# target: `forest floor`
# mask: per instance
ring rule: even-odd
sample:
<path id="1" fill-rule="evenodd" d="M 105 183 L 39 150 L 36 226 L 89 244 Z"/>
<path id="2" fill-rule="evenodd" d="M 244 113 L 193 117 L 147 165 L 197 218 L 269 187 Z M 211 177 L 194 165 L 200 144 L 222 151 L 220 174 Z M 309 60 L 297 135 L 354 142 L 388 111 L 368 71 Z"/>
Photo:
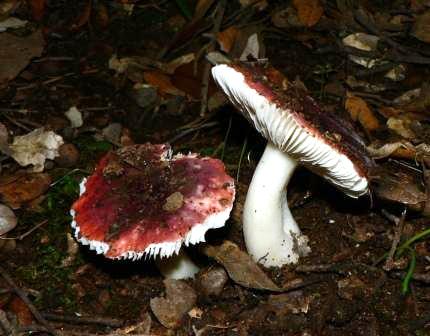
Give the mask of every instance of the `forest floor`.
<path id="1" fill-rule="evenodd" d="M 102 0 L 57 1 L 41 0 L 8 0 L 0 2 L 0 200 L 0 331 L 5 335 L 43 334 L 72 335 L 430 335 L 430 188 L 430 4 L 426 1 L 329 1 L 317 0 L 271 1 L 178 0 L 174 1 Z M 294 175 L 288 189 L 290 209 L 304 234 L 308 236 L 312 252 L 294 265 L 267 269 L 252 262 L 246 252 L 242 234 L 241 212 L 250 180 L 266 142 L 228 102 L 211 79 L 207 53 L 218 51 L 233 59 L 252 57 L 266 59 L 290 80 L 302 83 L 324 110 L 352 121 L 381 171 L 372 178 L 370 194 L 356 199 L 348 198 L 322 178 L 301 167 Z M 171 144 L 174 153 L 192 152 L 221 159 L 236 183 L 236 199 L 232 214 L 223 229 L 208 231 L 206 243 L 187 248 L 187 252 L 202 268 L 194 279 L 179 281 L 164 280 L 151 260 L 110 260 L 77 243 L 72 233 L 70 208 L 79 195 L 79 183 L 92 173 L 99 159 L 109 150 L 144 142 Z M 166 296 L 166 286 L 177 288 L 166 298 L 167 306 L 154 311 L 154 298 Z M 6 229 L 16 215 L 17 225 Z"/>

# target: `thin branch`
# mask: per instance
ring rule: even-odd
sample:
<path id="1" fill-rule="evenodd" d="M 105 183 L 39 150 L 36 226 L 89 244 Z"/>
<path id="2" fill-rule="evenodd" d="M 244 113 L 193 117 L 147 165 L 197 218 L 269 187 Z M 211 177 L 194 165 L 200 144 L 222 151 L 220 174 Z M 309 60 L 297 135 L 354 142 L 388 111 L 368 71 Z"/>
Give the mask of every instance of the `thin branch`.
<path id="1" fill-rule="evenodd" d="M 73 324 L 83 324 L 92 325 L 90 324 L 102 325 L 117 328 L 122 326 L 124 322 L 118 319 L 93 316 L 92 317 L 88 316 L 77 316 L 65 315 L 50 313 L 40 313 L 46 320 L 58 322 L 63 322 Z"/>
<path id="2" fill-rule="evenodd" d="M 384 270 L 389 271 L 394 267 L 394 255 L 396 251 L 402 235 L 404 224 L 407 211 L 406 208 L 402 211 L 401 217 L 400 218 L 396 218 L 394 222 L 396 226 L 395 227 L 395 234 L 392 243 L 392 245 L 385 263 L 383 267 Z"/>
<path id="3" fill-rule="evenodd" d="M 38 322 L 44 326 L 45 326 L 49 333 L 53 335 L 58 336 L 58 334 L 43 317 L 40 313 L 35 307 L 27 296 L 25 292 L 18 287 L 15 283 L 12 278 L 5 269 L 1 266 L 0 267 L 0 275 L 8 284 L 13 290 L 17 296 L 19 296 L 21 300 L 25 303 L 34 316 Z"/>
<path id="4" fill-rule="evenodd" d="M 201 100 L 200 116 L 204 116 L 207 110 L 208 94 L 209 83 L 210 77 L 210 72 L 212 65 L 208 62 L 206 62 L 202 77 Z M 211 35 L 215 36 L 219 33 L 222 22 L 224 16 L 226 5 L 226 0 L 220 0 L 217 6 L 213 29 L 212 28 Z M 213 52 L 215 50 L 216 42 L 214 39 L 209 44 L 207 48 L 207 53 Z"/>

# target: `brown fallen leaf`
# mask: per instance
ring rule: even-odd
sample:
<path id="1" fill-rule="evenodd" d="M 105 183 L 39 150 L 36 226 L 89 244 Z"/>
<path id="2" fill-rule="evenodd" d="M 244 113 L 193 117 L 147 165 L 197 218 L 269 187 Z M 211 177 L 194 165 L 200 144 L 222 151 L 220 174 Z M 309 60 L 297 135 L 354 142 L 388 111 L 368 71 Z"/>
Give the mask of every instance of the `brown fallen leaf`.
<path id="1" fill-rule="evenodd" d="M 359 97 L 357 97 L 348 92 L 347 94 L 347 98 L 345 102 L 345 109 L 350 113 L 351 117 L 354 121 L 358 121 L 365 129 L 369 131 L 373 131 L 379 128 L 380 126 L 379 122 L 366 102 L 366 101 Z"/>
<path id="2" fill-rule="evenodd" d="M 74 23 L 72 23 L 71 27 L 71 31 L 77 31 L 85 25 L 87 24 L 90 18 L 92 10 L 92 2 L 91 0 L 87 0 L 87 2 L 85 6 L 80 14 L 76 19 Z"/>
<path id="3" fill-rule="evenodd" d="M 404 140 L 402 141 L 390 142 L 382 144 L 378 141 L 376 141 L 367 146 L 367 150 L 372 157 L 376 159 L 380 159 L 388 157 L 406 159 L 412 159 L 416 158 L 417 154 L 417 149 L 409 142 Z"/>
<path id="4" fill-rule="evenodd" d="M 46 4 L 46 0 L 27 0 L 28 3 L 31 9 L 32 18 L 36 21 L 41 21 L 45 13 Z"/>
<path id="5" fill-rule="evenodd" d="M 412 128 L 412 121 L 407 118 L 403 118 L 391 117 L 386 122 L 388 128 L 393 131 L 397 134 L 406 139 L 411 140 L 418 138 Z"/>
<path id="6" fill-rule="evenodd" d="M 34 323 L 34 320 L 33 315 L 28 307 L 18 296 L 14 296 L 14 297 L 10 303 L 9 302 L 9 307 L 12 312 L 16 315 L 18 322 L 20 326 L 26 326 L 30 325 Z"/>
<path id="7" fill-rule="evenodd" d="M 296 9 L 298 13 L 298 17 L 302 24 L 308 27 L 311 27 L 318 23 L 324 11 L 324 10 L 319 0 L 293 0 L 293 4 Z"/>
<path id="8" fill-rule="evenodd" d="M 387 162 L 380 166 L 378 177 L 372 180 L 372 191 L 380 198 L 386 200 L 397 202 L 408 205 L 419 205 L 426 201 L 427 197 L 422 187 L 421 177 L 412 169 L 408 169 L 403 165 L 397 164 L 394 162 Z"/>
<path id="9" fill-rule="evenodd" d="M 95 16 L 95 22 L 100 29 L 105 29 L 109 24 L 110 20 L 109 13 L 107 7 L 103 4 L 99 2 L 97 5 Z"/>
<path id="10" fill-rule="evenodd" d="M 417 17 L 412 29 L 412 35 L 423 42 L 430 43 L 430 10 L 427 10 L 422 14 L 418 16 Z"/>
<path id="11" fill-rule="evenodd" d="M 0 184 L 0 196 L 3 202 L 9 205 L 11 208 L 16 209 L 22 206 L 22 204 L 26 203 L 36 198 L 44 193 L 49 187 L 52 180 L 49 174 L 43 173 L 24 173 L 10 183 Z"/>
<path id="12" fill-rule="evenodd" d="M 166 288 L 166 293 L 165 297 L 158 297 L 150 299 L 150 305 L 151 309 L 161 324 L 167 328 L 172 329 L 177 328 L 180 324 L 180 322 L 186 313 L 196 304 L 197 296 L 193 288 L 183 281 L 172 279 L 166 279 L 163 281 Z"/>
<path id="13" fill-rule="evenodd" d="M 204 253 L 210 257 L 214 258 L 218 262 L 225 267 L 226 270 L 232 280 L 242 286 L 255 289 L 275 291 L 278 292 L 283 290 L 273 282 L 259 267 L 248 254 L 240 250 L 237 245 L 229 241 L 224 241 L 220 246 L 212 246 L 208 245 L 203 248 Z"/>
<path id="14" fill-rule="evenodd" d="M 404 111 L 413 112 L 423 112 L 423 114 L 429 114 L 430 102 L 430 83 L 426 82 L 424 82 L 421 87 L 419 91 L 419 94 L 416 98 L 411 100 L 410 102 L 405 105 L 401 106 L 401 107 Z"/>
<path id="15" fill-rule="evenodd" d="M 16 77 L 22 69 L 26 67 L 32 58 L 41 56 L 44 48 L 44 40 L 41 31 L 39 30 L 25 37 L 20 37 L 7 33 L 1 33 L 0 36 L 0 87 L 8 81 Z"/>
<path id="16" fill-rule="evenodd" d="M 185 96 L 185 93 L 174 86 L 171 81 L 170 77 L 166 75 L 159 71 L 145 71 L 143 75 L 145 81 L 149 84 L 158 88 L 159 95 L 164 95 L 168 94 L 176 96 Z"/>
<path id="17" fill-rule="evenodd" d="M 238 34 L 238 30 L 236 27 L 232 26 L 225 30 L 218 33 L 216 37 L 218 43 L 219 43 L 221 50 L 227 53 L 231 50 L 233 46 Z"/>
<path id="18" fill-rule="evenodd" d="M 10 14 L 17 6 L 17 0 L 4 0 L 0 2 L 0 21 L 1 21 L 8 18 Z"/>

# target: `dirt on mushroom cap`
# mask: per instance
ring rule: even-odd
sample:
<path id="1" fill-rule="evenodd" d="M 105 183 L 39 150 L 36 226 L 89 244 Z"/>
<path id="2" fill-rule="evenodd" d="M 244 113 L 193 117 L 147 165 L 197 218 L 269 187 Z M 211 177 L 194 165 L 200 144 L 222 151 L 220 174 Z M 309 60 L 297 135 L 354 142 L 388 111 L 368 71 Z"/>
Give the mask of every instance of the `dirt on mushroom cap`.
<path id="1" fill-rule="evenodd" d="M 192 227 L 202 223 L 211 215 L 224 211 L 232 206 L 234 195 L 233 179 L 225 173 L 224 165 L 221 161 L 210 158 L 200 158 L 195 155 L 180 155 L 169 159 L 169 145 L 157 145 L 146 144 L 126 147 L 115 152 L 108 153 L 99 163 L 94 173 L 86 182 L 84 194 L 75 203 L 72 208 L 75 212 L 75 220 L 79 229 L 79 234 L 87 239 L 107 243 L 110 248 L 106 255 L 111 258 L 116 258 L 128 251 L 142 252 L 151 244 L 182 240 Z M 166 205 L 174 194 L 182 194 L 182 203 L 176 202 L 174 207 Z"/>

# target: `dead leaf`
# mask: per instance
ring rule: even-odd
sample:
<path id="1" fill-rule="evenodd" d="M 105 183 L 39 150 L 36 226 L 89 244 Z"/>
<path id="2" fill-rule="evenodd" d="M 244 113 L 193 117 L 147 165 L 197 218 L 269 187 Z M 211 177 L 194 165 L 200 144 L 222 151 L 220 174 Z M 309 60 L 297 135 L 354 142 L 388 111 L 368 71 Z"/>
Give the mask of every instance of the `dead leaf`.
<path id="1" fill-rule="evenodd" d="M 104 29 L 109 25 L 109 13 L 107 7 L 103 4 L 99 2 L 98 1 L 97 8 L 95 18 L 95 20 L 99 28 Z"/>
<path id="2" fill-rule="evenodd" d="M 280 10 L 278 9 L 274 10 L 271 14 L 271 20 L 274 26 L 278 28 L 279 28 L 302 27 L 303 25 L 297 15 L 297 11 L 293 8 L 289 6 L 289 7 Z"/>
<path id="3" fill-rule="evenodd" d="M 16 77 L 22 69 L 26 67 L 32 58 L 41 56 L 44 46 L 44 40 L 41 31 L 39 30 L 25 37 L 20 37 L 7 33 L 0 34 L 0 86 L 4 84 L 8 81 Z"/>
<path id="4" fill-rule="evenodd" d="M 28 307 L 22 300 L 22 299 L 17 296 L 14 296 L 14 297 L 10 303 L 9 302 L 9 307 L 12 312 L 16 315 L 18 322 L 20 326 L 26 326 L 30 325 L 34 323 L 34 320 L 33 315 Z"/>
<path id="5" fill-rule="evenodd" d="M 371 131 L 378 129 L 380 126 L 378 119 L 374 115 L 372 111 L 365 101 L 362 98 L 354 96 L 347 92 L 347 98 L 345 104 L 345 109 L 350 113 L 351 117 L 354 121 L 358 121 L 366 130 Z"/>
<path id="6" fill-rule="evenodd" d="M 298 16 L 303 25 L 308 26 L 306 27 L 311 27 L 318 23 L 324 11 L 324 10 L 319 0 L 293 0 L 293 4 L 296 9 L 298 13 Z"/>
<path id="7" fill-rule="evenodd" d="M 423 42 L 430 43 L 430 10 L 427 10 L 422 14 L 417 17 L 412 29 L 412 35 Z"/>
<path id="8" fill-rule="evenodd" d="M 412 102 L 416 99 L 421 95 L 421 88 L 416 88 L 407 91 L 402 94 L 394 99 L 393 101 L 394 105 L 399 106 L 403 106 Z"/>
<path id="9" fill-rule="evenodd" d="M 8 140 L 9 134 L 8 136 L 8 131 L 6 127 L 3 123 L 0 123 L 0 151 L 4 153 L 5 154 L 10 156 L 11 152 L 10 148 L 9 147 Z"/>
<path id="10" fill-rule="evenodd" d="M 342 43 L 347 46 L 366 51 L 372 51 L 376 49 L 379 39 L 379 37 L 374 35 L 370 35 L 365 33 L 355 33 L 349 35 L 342 39 Z"/>
<path id="11" fill-rule="evenodd" d="M 0 236 L 12 230 L 16 227 L 17 223 L 17 219 L 14 213 L 10 208 L 3 204 L 0 204 Z"/>
<path id="12" fill-rule="evenodd" d="M 202 18 L 206 15 L 207 12 L 215 1 L 213 0 L 199 0 L 196 5 L 195 8 L 193 17 L 193 21 L 196 20 L 198 20 Z"/>
<path id="13" fill-rule="evenodd" d="M 240 3 L 242 7 L 245 7 L 252 6 L 255 8 L 256 8 L 261 11 L 262 10 L 263 10 L 268 6 L 268 2 L 265 0 L 255 1 L 257 0 L 239 0 Z"/>
<path id="14" fill-rule="evenodd" d="M 258 35 L 256 32 L 248 37 L 247 42 L 239 58 L 242 61 L 247 61 L 249 56 L 254 57 L 252 58 L 256 59 L 260 58 L 260 48 L 260 44 L 259 40 Z"/>
<path id="15" fill-rule="evenodd" d="M 7 18 L 13 11 L 16 8 L 17 4 L 17 0 L 4 0 L 0 2 L 0 20 Z"/>
<path id="16" fill-rule="evenodd" d="M 218 44 L 219 42 L 220 48 L 221 50 L 227 53 L 230 51 L 235 41 L 238 34 L 238 30 L 236 27 L 232 26 L 223 31 L 218 33 L 216 37 Z"/>
<path id="17" fill-rule="evenodd" d="M 424 112 L 428 114 L 428 110 L 430 107 L 430 85 L 428 82 L 424 82 L 421 87 L 419 91 L 419 95 L 414 99 L 412 100 L 407 104 L 403 106 L 402 107 L 403 110 L 411 112 Z"/>
<path id="18" fill-rule="evenodd" d="M 59 155 L 58 148 L 64 143 L 62 137 L 51 131 L 45 131 L 43 127 L 42 127 L 22 136 L 16 136 L 10 146 L 12 152 L 11 156 L 22 166 L 33 165 L 33 172 L 43 172 L 45 160 L 48 159 L 52 160 Z"/>
<path id="19" fill-rule="evenodd" d="M 16 29 L 21 28 L 26 26 L 28 22 L 27 20 L 21 20 L 17 18 L 13 17 L 10 17 L 0 22 L 0 32 L 3 32 L 7 30 L 8 29 Z"/>
<path id="20" fill-rule="evenodd" d="M 417 137 L 413 130 L 411 129 L 411 125 L 412 121 L 405 118 L 390 117 L 387 121 L 386 123 L 388 128 L 390 129 L 402 137 L 409 140 L 414 140 L 412 139 L 418 138 Z"/>
<path id="21" fill-rule="evenodd" d="M 161 70 L 167 74 L 173 74 L 176 70 L 179 67 L 185 64 L 187 64 L 193 61 L 194 61 L 195 57 L 194 53 L 188 53 L 190 54 L 183 55 L 177 58 L 166 64 L 162 64 L 160 68 Z"/>
<path id="22" fill-rule="evenodd" d="M 284 316 L 290 314 L 299 314 L 303 313 L 305 314 L 309 312 L 310 305 L 312 300 L 311 296 L 304 296 L 303 292 L 299 290 L 286 293 L 270 295 L 267 304 L 267 309 L 279 316 Z"/>
<path id="23" fill-rule="evenodd" d="M 367 150 L 372 157 L 376 159 L 380 159 L 388 157 L 391 157 L 407 159 L 414 159 L 417 153 L 414 147 L 410 142 L 404 141 L 394 142 L 386 143 L 381 146 L 377 141 L 367 146 Z"/>
<path id="24" fill-rule="evenodd" d="M 158 91 L 160 95 L 170 94 L 176 96 L 185 96 L 185 93 L 174 86 L 171 81 L 170 77 L 166 75 L 159 71 L 144 71 L 143 77 L 147 83 L 158 88 Z"/>
<path id="25" fill-rule="evenodd" d="M 427 197 L 425 192 L 423 191 L 421 179 L 423 178 L 412 169 L 409 169 L 402 165 L 397 164 L 393 162 L 388 162 L 380 166 L 378 173 L 378 177 L 372 181 L 372 189 L 379 198 L 391 201 L 402 203 L 408 205 L 417 205 L 426 201 Z"/>
<path id="26" fill-rule="evenodd" d="M 389 106 L 381 106 L 378 108 L 378 112 L 383 116 L 386 118 L 391 118 L 389 117 L 397 116 L 402 113 L 402 110 L 400 109 Z"/>
<path id="27" fill-rule="evenodd" d="M 32 17 L 35 21 L 41 21 L 45 13 L 46 1 L 47 0 L 27 0 L 31 9 Z"/>
<path id="28" fill-rule="evenodd" d="M 84 8 L 81 13 L 75 21 L 71 26 L 71 31 L 77 31 L 85 25 L 87 24 L 91 15 L 92 9 L 92 1 L 90 0 L 88 0 Z"/>
<path id="29" fill-rule="evenodd" d="M 210 257 L 214 258 L 219 263 L 224 266 L 230 277 L 233 281 L 244 287 L 263 290 L 277 291 L 282 291 L 282 289 L 275 284 L 259 267 L 248 254 L 240 250 L 237 245 L 229 241 L 224 241 L 220 246 L 212 246 L 208 245 L 203 248 L 204 253 Z"/>
<path id="30" fill-rule="evenodd" d="M 150 299 L 150 307 L 154 314 L 162 325 L 169 329 L 177 328 L 180 324 L 180 322 L 186 313 L 192 309 L 196 302 L 197 296 L 193 288 L 183 281 L 172 279 L 166 279 L 163 281 L 166 288 L 166 293 L 165 297 L 158 297 Z"/>
<path id="31" fill-rule="evenodd" d="M 35 199 L 39 196 L 43 194 L 49 187 L 51 182 L 51 178 L 48 174 L 44 173 L 28 173 L 22 175 L 17 179 L 12 182 L 5 184 L 0 185 L 0 195 L 2 200 L 12 208 L 16 209 L 22 206 L 23 204 Z"/>
<path id="32" fill-rule="evenodd" d="M 69 120 L 72 128 L 78 128 L 82 126 L 83 125 L 83 121 L 82 114 L 76 107 L 77 106 L 72 106 L 64 113 L 65 115 Z"/>

